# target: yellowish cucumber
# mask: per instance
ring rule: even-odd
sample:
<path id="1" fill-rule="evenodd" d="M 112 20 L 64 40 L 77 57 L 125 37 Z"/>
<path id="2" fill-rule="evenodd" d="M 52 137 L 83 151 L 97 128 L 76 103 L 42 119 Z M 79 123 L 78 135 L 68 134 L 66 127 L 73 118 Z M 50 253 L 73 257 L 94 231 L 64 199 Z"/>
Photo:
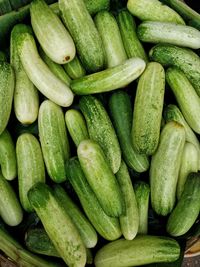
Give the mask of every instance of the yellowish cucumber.
<path id="1" fill-rule="evenodd" d="M 86 72 L 81 63 L 77 55 L 76 55 L 72 61 L 68 63 L 63 65 L 64 68 L 67 74 L 69 75 L 71 79 L 77 79 L 82 77 L 86 75 Z"/>

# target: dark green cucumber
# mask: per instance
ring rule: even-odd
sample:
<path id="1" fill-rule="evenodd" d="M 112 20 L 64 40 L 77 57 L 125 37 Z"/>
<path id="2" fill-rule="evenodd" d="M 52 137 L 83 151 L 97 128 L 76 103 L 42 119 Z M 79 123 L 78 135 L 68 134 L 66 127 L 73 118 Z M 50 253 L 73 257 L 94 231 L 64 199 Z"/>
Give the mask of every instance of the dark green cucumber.
<path id="1" fill-rule="evenodd" d="M 130 98 L 126 92 L 122 91 L 118 91 L 113 93 L 109 101 L 109 107 L 112 119 L 120 144 L 122 150 L 122 154 L 125 161 L 128 166 L 138 172 L 142 172 L 146 171 L 149 167 L 149 162 L 147 157 L 148 156 L 139 154 L 132 146 L 131 134 L 132 116 L 132 110 Z"/>
<path id="2" fill-rule="evenodd" d="M 5 61 L 3 62 L 7 61 L 6 54 L 2 51 L 0 51 L 0 61 Z"/>
<path id="3" fill-rule="evenodd" d="M 119 143 L 114 129 L 111 121 L 102 103 L 98 99 L 93 96 L 85 96 L 80 99 L 79 105 L 82 112 L 85 118 L 90 138 L 95 141 L 101 146 L 113 172 L 116 173 L 119 169 L 121 162 L 121 151 Z"/>
<path id="4" fill-rule="evenodd" d="M 10 12 L 12 11 L 12 8 L 9 0 L 0 0 L 0 16 Z"/>
<path id="5" fill-rule="evenodd" d="M 81 63 L 79 59 L 76 54 L 74 59 L 70 62 L 66 64 L 63 65 L 64 68 L 67 73 L 70 77 L 72 79 L 77 79 L 82 77 L 86 75 L 86 72 Z"/>
<path id="6" fill-rule="evenodd" d="M 93 15 L 102 10 L 108 10 L 110 7 L 110 0 L 84 0 L 86 7 L 88 11 L 91 15 Z"/>

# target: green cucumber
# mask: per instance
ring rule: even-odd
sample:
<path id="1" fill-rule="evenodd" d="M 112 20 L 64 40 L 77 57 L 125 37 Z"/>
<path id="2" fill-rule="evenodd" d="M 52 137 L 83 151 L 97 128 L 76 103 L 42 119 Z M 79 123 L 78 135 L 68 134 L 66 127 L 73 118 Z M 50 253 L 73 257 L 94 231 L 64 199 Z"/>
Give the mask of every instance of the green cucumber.
<path id="1" fill-rule="evenodd" d="M 30 202 L 40 219 L 46 231 L 52 242 L 62 258 L 68 266 L 75 266 L 73 267 L 85 266 L 86 260 L 86 249 L 80 236 L 77 229 L 68 215 L 60 202 L 57 198 L 53 193 L 51 189 L 48 185 L 42 183 L 38 183 L 30 189 L 28 193 L 28 197 Z"/>
<path id="2" fill-rule="evenodd" d="M 84 77 L 74 80 L 71 84 L 71 88 L 73 92 L 79 95 L 85 95 L 98 93 L 111 91 L 117 89 L 124 87 L 136 79 L 141 75 L 144 70 L 146 65 L 144 61 L 142 59 L 138 58 L 132 58 L 127 60 L 121 64 L 112 68 L 109 68 L 100 72 L 88 75 Z"/>
<path id="3" fill-rule="evenodd" d="M 127 7 L 130 12 L 135 16 L 141 20 L 144 21 L 148 20 L 150 21 L 154 21 L 173 22 L 179 24 L 185 24 L 184 20 L 181 17 L 178 13 L 169 7 L 157 0 L 128 0 Z"/>
<path id="4" fill-rule="evenodd" d="M 0 0 L 0 15 L 3 15 L 12 11 L 12 8 L 9 0 Z"/>
<path id="5" fill-rule="evenodd" d="M 16 156 L 15 147 L 14 143 L 10 134 L 7 130 L 3 130 L 5 131 L 0 135 L 0 161 L 1 169 L 2 173 L 6 180 L 13 180 L 17 175 L 17 163 Z"/>
<path id="6" fill-rule="evenodd" d="M 185 132 L 184 127 L 180 124 L 172 121 L 167 123 L 164 127 L 161 133 L 160 140 L 158 147 L 152 158 L 150 170 L 150 176 L 151 198 L 151 203 L 154 210 L 157 214 L 164 216 L 168 215 L 172 210 L 174 206 L 176 198 L 176 189 L 181 161 L 183 151 L 185 142 Z"/>
<path id="7" fill-rule="evenodd" d="M 127 58 L 127 57 L 123 43 L 120 32 L 117 22 L 114 17 L 110 12 L 106 11 L 102 11 L 96 14 L 94 21 L 98 31 L 101 37 L 103 43 L 106 56 L 106 64 L 108 68 L 116 66 L 124 62 Z"/>
<path id="8" fill-rule="evenodd" d="M 3 176 L 1 172 L 0 173 L 0 215 L 3 220 L 7 225 L 11 226 L 15 226 L 20 224 L 23 218 L 23 212 L 19 202 L 15 193 L 13 189 L 9 183 Z"/>
<path id="9" fill-rule="evenodd" d="M 76 146 L 78 146 L 82 140 L 89 139 L 89 136 L 85 120 L 83 116 L 79 111 L 74 109 L 71 109 L 67 111 L 65 115 L 65 121 L 70 135 Z"/>
<path id="10" fill-rule="evenodd" d="M 172 262 L 178 259 L 180 254 L 180 247 L 177 241 L 173 239 L 166 237 L 143 235 L 139 235 L 133 240 L 128 240 L 120 239 L 116 241 L 111 242 L 100 249 L 97 253 L 94 260 L 96 267 L 109 267 L 113 266 L 117 267 L 132 266 L 139 266 L 152 263 L 165 262 Z"/>
<path id="11" fill-rule="evenodd" d="M 59 0 L 59 8 L 62 14 L 62 18 L 64 23 L 68 29 L 73 39 L 77 49 L 77 52 L 79 56 L 84 68 L 89 72 L 96 72 L 100 70 L 104 67 L 104 54 L 103 45 L 101 39 L 93 21 L 89 13 L 83 0 L 70 0 L 72 1 L 64 0 Z"/>
<path id="12" fill-rule="evenodd" d="M 199 96 L 200 96 L 200 59 L 198 55 L 196 54 L 191 50 L 186 48 L 182 48 L 174 45 L 166 44 L 158 44 L 151 49 L 149 53 L 150 59 L 158 62 L 164 66 L 174 66 L 182 70 L 192 84 L 196 91 Z"/>
<path id="13" fill-rule="evenodd" d="M 183 192 L 176 206 L 171 214 L 168 219 L 167 224 L 167 231 L 170 235 L 175 236 L 180 236 L 186 233 L 192 226 L 195 222 L 198 217 L 200 208 L 200 177 L 199 173 L 190 173 L 186 181 Z"/>
<path id="14" fill-rule="evenodd" d="M 88 11 L 91 15 L 93 15 L 102 10 L 108 10 L 110 7 L 110 0 L 84 0 L 86 7 Z"/>
<path id="15" fill-rule="evenodd" d="M 136 183 L 134 187 L 135 193 L 136 198 L 138 207 L 139 215 L 139 223 L 138 234 L 147 234 L 148 232 L 148 216 L 149 204 L 150 188 L 148 184 L 142 181 L 140 181 Z"/>
<path id="16" fill-rule="evenodd" d="M 146 53 L 142 45 L 137 36 L 136 29 L 136 24 L 133 16 L 126 10 L 123 10 L 118 13 L 117 18 L 121 35 L 126 53 L 128 57 L 128 58 L 137 57 L 141 58 L 142 59 L 146 62 L 148 61 Z"/>
<path id="17" fill-rule="evenodd" d="M 119 171 L 116 173 L 116 177 L 118 182 L 121 189 L 125 204 L 125 213 L 120 216 L 119 218 L 122 231 L 122 233 L 125 239 L 130 240 L 134 239 L 138 232 L 139 220 L 138 208 L 136 199 L 135 194 L 131 180 L 126 164 L 122 161 Z"/>
<path id="18" fill-rule="evenodd" d="M 168 43 L 180 46 L 187 47 L 194 49 L 199 49 L 200 47 L 200 32 L 196 29 L 192 27 L 184 25 L 179 25 L 174 23 L 168 22 L 151 21 L 147 21 L 140 24 L 137 29 L 138 38 L 143 42 L 154 43 Z"/>
<path id="19" fill-rule="evenodd" d="M 93 96 L 85 96 L 80 99 L 79 105 L 82 112 L 85 118 L 90 138 L 95 141 L 100 145 L 103 150 L 105 155 L 112 170 L 114 174 L 119 170 L 121 162 L 121 151 L 119 143 L 114 129 L 111 121 L 102 103 L 98 99 Z"/>
<path id="20" fill-rule="evenodd" d="M 161 124 L 163 105 L 164 101 L 165 83 L 165 73 L 164 69 L 161 64 L 154 62 L 150 62 L 147 66 L 145 70 L 139 79 L 136 94 L 134 105 L 133 117 L 132 132 L 132 141 L 133 145 L 139 153 L 150 155 L 154 154 L 159 142 Z"/>
<path id="21" fill-rule="evenodd" d="M 80 164 L 77 158 L 73 158 L 69 160 L 67 166 L 67 170 L 68 178 L 74 189 L 80 201 L 82 207 L 85 213 L 92 224 L 96 230 L 104 239 L 109 240 L 113 240 L 117 239 L 122 235 L 121 231 L 118 218 L 111 217 L 106 214 L 102 208 L 97 198 L 88 183 L 81 168 Z"/>
<path id="22" fill-rule="evenodd" d="M 65 166 L 66 162 L 69 158 L 70 151 L 68 139 L 66 131 L 64 116 L 62 109 L 54 103 L 49 100 L 45 100 L 41 105 L 39 111 L 38 123 L 39 129 L 39 135 L 44 159 L 48 174 L 53 181 L 58 183 L 62 182 L 66 180 L 66 173 Z"/>
<path id="23" fill-rule="evenodd" d="M 171 67 L 167 69 L 166 74 L 166 80 L 172 90 L 174 94 L 181 111 L 185 118 L 187 122 L 193 130 L 199 134 L 200 134 L 200 116 L 199 118 L 200 110 L 200 100 L 194 88 L 183 72 L 177 68 L 173 67 Z"/>
<path id="24" fill-rule="evenodd" d="M 126 92 L 122 91 L 117 91 L 112 94 L 109 101 L 109 107 L 113 124 L 114 124 L 115 129 L 118 137 L 122 152 L 122 155 L 127 165 L 131 168 L 138 172 L 142 172 L 146 171 L 149 167 L 149 162 L 147 157 L 148 156 L 139 154 L 132 146 L 131 134 L 132 116 L 132 108 L 130 98 Z"/>
<path id="25" fill-rule="evenodd" d="M 110 167 L 106 157 L 103 151 L 99 145 L 95 142 L 91 140 L 84 140 L 79 144 L 77 152 L 80 163 L 87 180 L 95 194 L 99 202 L 106 214 L 110 216 L 116 217 L 120 216 L 123 212 L 124 201 L 121 190 L 113 173 Z"/>
<path id="26" fill-rule="evenodd" d="M 68 63 L 63 65 L 64 68 L 67 73 L 70 77 L 72 79 L 77 79 L 82 77 L 85 76 L 86 72 L 81 63 L 79 59 L 76 55 L 72 61 Z"/>
<path id="27" fill-rule="evenodd" d="M 19 42 L 18 51 L 22 64 L 29 78 L 39 91 L 52 101 L 61 106 L 66 107 L 71 105 L 73 101 L 73 94 L 68 86 L 53 74 L 46 64 L 43 62 L 38 53 L 35 41 L 32 35 L 26 33 L 22 33 L 24 34 L 20 34 L 17 41 Z"/>
<path id="28" fill-rule="evenodd" d="M 45 182 L 45 168 L 42 153 L 39 142 L 33 135 L 28 133 L 24 133 L 18 137 L 16 145 L 17 164 L 18 168 L 18 177 L 19 195 L 22 206 L 27 212 L 32 212 L 33 209 L 28 199 L 27 194 L 30 188 L 38 182 Z"/>
<path id="29" fill-rule="evenodd" d="M 3 62 L 7 61 L 6 54 L 2 51 L 0 51 L 0 61 L 5 61 Z"/>
<path id="30" fill-rule="evenodd" d="M 14 76 L 14 72 L 10 64 L 5 62 L 0 61 L 0 108 L 1 106 L 0 113 L 0 134 L 4 131 L 7 125 L 9 120 L 12 107 L 13 96 L 14 92 L 14 82 L 15 84 Z"/>

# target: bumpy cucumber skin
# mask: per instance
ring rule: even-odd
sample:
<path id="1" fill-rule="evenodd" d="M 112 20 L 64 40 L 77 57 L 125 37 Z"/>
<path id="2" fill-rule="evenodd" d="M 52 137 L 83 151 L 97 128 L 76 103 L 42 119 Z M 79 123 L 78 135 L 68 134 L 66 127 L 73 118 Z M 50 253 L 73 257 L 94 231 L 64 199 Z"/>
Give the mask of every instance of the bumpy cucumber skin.
<path id="1" fill-rule="evenodd" d="M 66 72 L 70 77 L 72 79 L 77 79 L 82 77 L 86 75 L 86 72 L 81 63 L 79 59 L 76 55 L 72 61 L 68 63 L 63 65 L 64 68 Z"/>
<path id="2" fill-rule="evenodd" d="M 84 0 L 86 7 L 89 13 L 92 15 L 96 14 L 96 13 L 101 11 L 102 10 L 108 10 L 110 6 L 110 0 Z"/>
<path id="3" fill-rule="evenodd" d="M 175 122 L 168 122 L 164 127 L 161 133 L 159 145 L 156 151 L 152 157 L 150 172 L 151 201 L 152 206 L 155 212 L 160 215 L 165 216 L 171 212 L 174 206 L 176 197 L 176 188 L 178 179 L 178 175 L 180 167 L 182 154 L 184 148 L 185 140 L 185 131 L 183 126 Z"/>
<path id="4" fill-rule="evenodd" d="M 133 117 L 132 132 L 132 140 L 133 146 L 139 153 L 149 155 L 153 155 L 157 148 L 159 141 L 161 124 L 163 105 L 164 101 L 165 83 L 165 73 L 164 69 L 161 64 L 154 62 L 150 62 L 147 66 L 145 70 L 139 79 L 136 94 L 134 105 Z"/>

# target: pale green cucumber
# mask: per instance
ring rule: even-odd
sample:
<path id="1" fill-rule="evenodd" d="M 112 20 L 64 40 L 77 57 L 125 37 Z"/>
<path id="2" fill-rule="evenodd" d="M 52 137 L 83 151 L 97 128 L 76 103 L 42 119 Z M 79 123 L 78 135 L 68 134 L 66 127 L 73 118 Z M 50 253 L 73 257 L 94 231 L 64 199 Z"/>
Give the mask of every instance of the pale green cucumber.
<path id="1" fill-rule="evenodd" d="M 127 7 L 130 12 L 135 16 L 141 20 L 144 21 L 148 20 L 150 21 L 154 21 L 173 22 L 179 24 L 185 24 L 184 20 L 181 17 L 178 13 L 169 7 L 157 0 L 128 0 Z"/>
<path id="2" fill-rule="evenodd" d="M 86 72 L 81 63 L 78 57 L 76 55 L 75 57 L 72 61 L 68 63 L 63 65 L 65 70 L 72 80 L 73 79 L 77 79 L 82 77 L 86 75 Z"/>
<path id="3" fill-rule="evenodd" d="M 126 164 L 122 161 L 119 171 L 116 173 L 116 177 L 118 182 L 121 189 L 125 204 L 125 212 L 119 218 L 122 231 L 122 233 L 125 239 L 130 240 L 134 239 L 138 232 L 139 220 L 138 208 L 136 199 L 135 194 L 131 180 Z"/>
<path id="4" fill-rule="evenodd" d="M 39 142 L 33 135 L 28 133 L 24 133 L 18 137 L 16 145 L 17 164 L 18 168 L 18 177 L 19 195 L 22 206 L 27 212 L 32 212 L 33 209 L 28 199 L 27 194 L 31 187 L 38 182 L 45 182 L 45 168 L 42 153 Z"/>
<path id="5" fill-rule="evenodd" d="M 98 93 L 111 91 L 117 89 L 124 87 L 136 79 L 141 75 L 144 70 L 146 65 L 144 60 L 143 60 L 139 58 L 132 58 L 127 60 L 121 64 L 112 68 L 110 68 L 100 72 L 88 75 L 84 77 L 74 80 L 71 84 L 71 88 L 73 92 L 79 95 L 85 95 Z"/>
<path id="6" fill-rule="evenodd" d="M 115 18 L 110 12 L 106 11 L 102 11 L 96 14 L 94 21 L 100 35 L 103 43 L 106 56 L 106 64 L 108 68 L 116 66 L 124 62 L 127 58 L 127 57 L 123 43 L 120 32 L 117 22 Z"/>
<path id="7" fill-rule="evenodd" d="M 100 145 L 103 150 L 109 164 L 114 174 L 119 170 L 121 162 L 121 151 L 119 143 L 114 128 L 110 119 L 102 103 L 98 99 L 93 96 L 85 96 L 80 99 L 79 105 L 82 112 L 85 118 L 90 138 L 95 141 Z"/>
<path id="8" fill-rule="evenodd" d="M 69 158 L 70 152 L 69 144 L 66 130 L 64 116 L 62 109 L 57 105 L 49 100 L 45 100 L 41 105 L 39 111 L 38 124 L 40 141 L 43 155 L 48 174 L 53 181 L 58 183 L 62 182 L 66 180 L 66 173 L 65 166 L 66 162 Z"/>
<path id="9" fill-rule="evenodd" d="M 7 130 L 3 130 L 5 131 L 0 135 L 0 162 L 2 174 L 5 178 L 7 180 L 13 180 L 17 175 L 17 165 L 16 156 L 15 147 L 14 143 L 10 134 Z"/>
<path id="10" fill-rule="evenodd" d="M 150 177 L 151 199 L 151 203 L 154 210 L 157 214 L 164 216 L 168 215 L 172 210 L 174 206 L 176 197 L 176 189 L 181 161 L 183 151 L 185 142 L 185 132 L 184 128 L 181 124 L 174 122 L 168 122 L 164 127 L 161 133 L 159 145 L 156 151 L 152 157 L 151 165 L 150 170 Z"/>
<path id="11" fill-rule="evenodd" d="M 5 61 L 3 62 L 7 61 L 6 54 L 2 51 L 0 51 L 0 61 Z"/>
<path id="12" fill-rule="evenodd" d="M 78 146 L 82 140 L 89 139 L 89 136 L 85 120 L 83 116 L 79 111 L 74 109 L 71 109 L 67 111 L 65 115 L 65 121 L 70 135 L 76 146 Z"/>

